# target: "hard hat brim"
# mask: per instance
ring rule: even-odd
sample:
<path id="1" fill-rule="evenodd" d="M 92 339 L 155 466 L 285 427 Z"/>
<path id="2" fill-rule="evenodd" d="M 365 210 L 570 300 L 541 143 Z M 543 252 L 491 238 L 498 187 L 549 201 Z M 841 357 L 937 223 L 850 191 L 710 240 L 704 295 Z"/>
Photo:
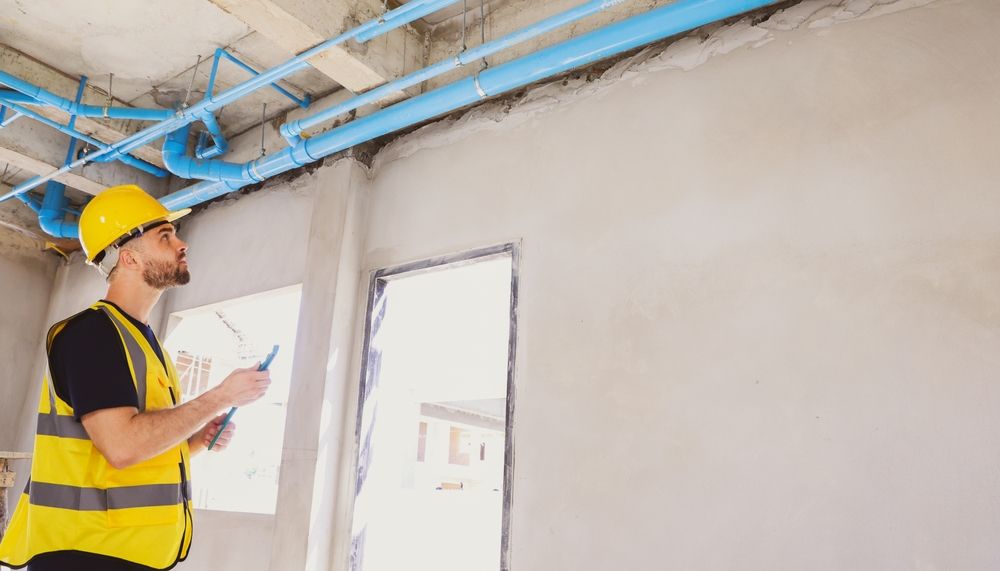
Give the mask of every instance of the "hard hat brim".
<path id="1" fill-rule="evenodd" d="M 172 222 L 192 212 L 192 208 L 185 208 L 179 210 L 170 212 L 165 219 L 167 222 Z"/>

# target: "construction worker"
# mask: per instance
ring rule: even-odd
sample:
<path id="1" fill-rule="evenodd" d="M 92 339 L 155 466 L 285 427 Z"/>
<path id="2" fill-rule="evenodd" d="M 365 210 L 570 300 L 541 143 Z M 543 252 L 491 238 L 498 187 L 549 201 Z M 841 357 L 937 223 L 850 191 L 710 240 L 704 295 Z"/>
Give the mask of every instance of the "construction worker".
<path id="1" fill-rule="evenodd" d="M 148 325 L 149 315 L 164 289 L 189 283 L 187 245 L 177 237 L 173 222 L 191 210 L 171 212 L 137 186 L 127 185 L 108 189 L 90 201 L 80 216 L 80 235 L 86 259 L 104 274 L 108 283 L 107 296 L 86 310 L 52 326 L 46 339 L 49 371 L 41 391 L 31 473 L 0 546 L 0 564 L 32 571 L 169 569 L 187 557 L 192 537 L 192 508 L 190 490 L 190 457 L 207 447 L 217 433 L 224 415 L 219 413 L 232 406 L 244 406 L 262 397 L 270 384 L 269 373 L 252 368 L 234 370 L 221 384 L 189 402 L 180 403 L 181 389 L 174 366 Z M 234 433 L 234 424 L 228 424 L 212 451 L 224 449 Z"/>

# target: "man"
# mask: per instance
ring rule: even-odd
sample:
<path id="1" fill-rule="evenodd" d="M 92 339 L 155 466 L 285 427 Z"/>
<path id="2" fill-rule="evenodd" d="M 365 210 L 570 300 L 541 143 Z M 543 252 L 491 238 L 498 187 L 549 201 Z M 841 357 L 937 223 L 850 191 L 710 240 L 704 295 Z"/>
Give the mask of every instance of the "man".
<path id="1" fill-rule="evenodd" d="M 264 395 L 270 383 L 269 373 L 252 368 L 234 370 L 220 385 L 189 402 L 180 404 L 181 388 L 172 363 L 148 325 L 149 314 L 165 288 L 187 284 L 190 278 L 186 257 L 187 245 L 177 237 L 172 222 L 191 211 L 170 212 L 136 185 L 110 188 L 91 200 L 80 216 L 80 236 L 88 263 L 96 265 L 108 279 L 106 297 L 84 311 L 51 327 L 47 339 L 49 373 L 42 387 L 30 481 L 18 503 L 0 547 L 0 564 L 33 571 L 68 570 L 105 571 L 167 569 L 186 558 L 192 538 L 192 508 L 190 494 L 190 456 L 206 448 L 219 429 L 225 408 L 248 405 Z M 228 425 L 212 450 L 224 449 L 236 427 Z"/>

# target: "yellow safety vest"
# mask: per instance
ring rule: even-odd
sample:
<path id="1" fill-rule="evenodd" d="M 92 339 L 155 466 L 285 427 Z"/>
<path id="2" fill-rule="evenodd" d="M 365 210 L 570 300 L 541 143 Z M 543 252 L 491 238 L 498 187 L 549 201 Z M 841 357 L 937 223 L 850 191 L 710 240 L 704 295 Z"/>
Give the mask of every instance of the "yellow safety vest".
<path id="1" fill-rule="evenodd" d="M 155 457 L 124 469 L 115 469 L 95 447 L 80 422 L 75 419 L 72 407 L 56 395 L 51 376 L 47 375 L 42 388 L 29 484 L 20 498 L 0 546 L 0 563 L 16 568 L 24 566 L 36 555 L 54 551 L 77 550 L 118 558 L 159 569 L 168 569 L 187 557 L 192 537 L 192 515 L 189 448 L 186 441 Z M 111 304 L 99 302 L 90 307 L 106 313 L 118 331 L 136 387 L 140 412 L 172 408 L 180 394 L 180 385 L 172 363 L 167 355 L 165 368 L 141 332 Z M 51 349 L 53 341 L 69 320 L 52 326 L 47 337 L 47 350 Z"/>

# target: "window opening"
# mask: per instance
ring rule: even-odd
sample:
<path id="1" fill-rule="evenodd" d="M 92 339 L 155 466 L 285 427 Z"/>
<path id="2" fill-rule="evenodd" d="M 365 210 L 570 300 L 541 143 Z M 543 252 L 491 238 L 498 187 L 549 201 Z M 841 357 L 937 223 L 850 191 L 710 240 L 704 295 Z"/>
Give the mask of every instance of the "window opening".
<path id="1" fill-rule="evenodd" d="M 375 272 L 370 287 L 358 429 L 358 471 L 352 535 L 351 571 L 393 571 L 406 568 L 434 569 L 438 571 L 506 570 L 512 460 L 510 433 L 516 305 L 516 247 L 506 246 Z"/>
<path id="2" fill-rule="evenodd" d="M 224 453 L 203 452 L 192 460 L 192 468 L 196 476 L 192 481 L 194 506 L 199 509 L 269 514 L 275 511 L 292 361 L 302 288 L 295 286 L 171 314 L 165 345 L 174 358 L 185 402 L 218 385 L 234 368 L 251 366 L 265 356 L 274 344 L 280 344 L 281 352 L 270 368 L 272 384 L 266 396 L 249 406 L 240 409 L 233 421 L 237 424 L 236 436 Z"/>

